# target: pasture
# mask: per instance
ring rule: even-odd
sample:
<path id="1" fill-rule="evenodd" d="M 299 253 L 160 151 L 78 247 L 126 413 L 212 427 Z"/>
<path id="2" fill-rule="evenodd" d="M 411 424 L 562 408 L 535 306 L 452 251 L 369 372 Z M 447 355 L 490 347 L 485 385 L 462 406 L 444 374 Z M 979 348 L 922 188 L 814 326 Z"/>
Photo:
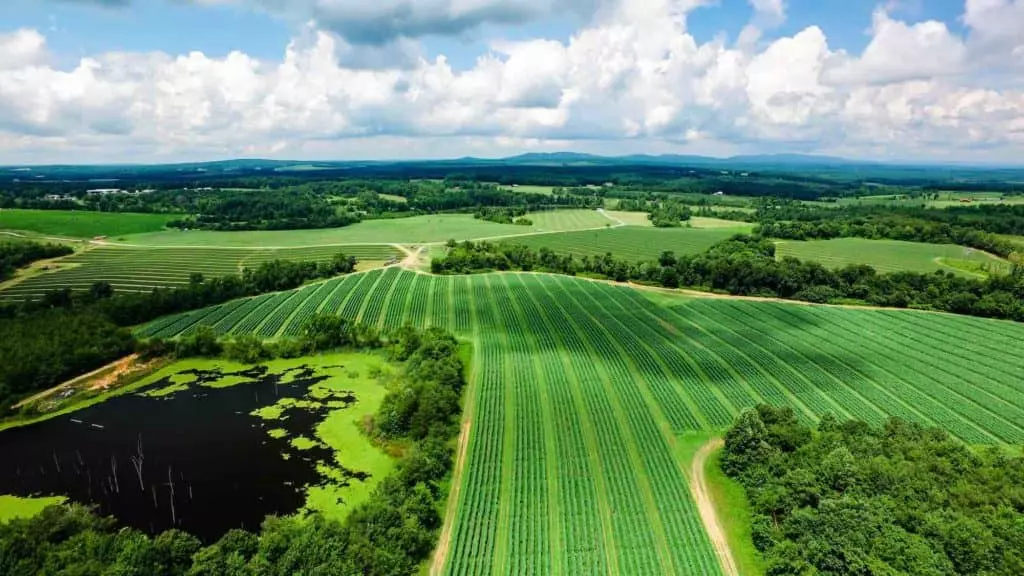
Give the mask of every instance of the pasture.
<path id="1" fill-rule="evenodd" d="M 181 215 L 91 212 L 87 211 L 0 209 L 0 230 L 23 231 L 57 235 L 64 237 L 91 238 L 98 236 L 117 236 L 159 231 L 164 229 L 167 222 L 181 217 Z"/>
<path id="2" fill-rule="evenodd" d="M 206 278 L 240 273 L 244 267 L 255 267 L 262 263 L 276 259 L 293 260 L 327 261 L 340 252 L 356 257 L 360 262 L 388 260 L 401 257 L 403 253 L 395 247 L 386 245 L 356 245 L 352 246 L 327 246 L 287 249 L 187 248 L 148 248 L 109 246 L 98 246 L 69 256 L 50 266 L 56 268 L 8 284 L 0 293 L 0 300 L 30 300 L 59 289 L 88 290 L 96 281 L 107 281 L 118 292 L 148 292 L 155 288 L 171 288 L 186 285 L 192 273 L 202 273 Z"/>
<path id="3" fill-rule="evenodd" d="M 628 226 L 602 230 L 570 232 L 510 239 L 505 243 L 524 245 L 536 250 L 545 247 L 557 253 L 581 256 L 603 256 L 610 251 L 615 257 L 636 261 L 657 259 L 664 251 L 673 251 L 676 255 L 693 254 L 705 251 L 713 245 L 731 237 L 737 231 L 730 229 L 661 228 Z"/>
<path id="4" fill-rule="evenodd" d="M 920 243 L 891 240 L 874 240 L 858 238 L 840 238 L 820 241 L 777 241 L 776 257 L 790 256 L 809 261 L 816 261 L 827 267 L 837 268 L 852 264 L 868 264 L 881 273 L 904 271 L 926 273 L 942 270 L 976 277 L 986 266 L 997 272 L 1006 269 L 1005 261 L 989 254 L 961 246 Z"/>
<path id="5" fill-rule="evenodd" d="M 279 294 L 270 294 L 159 320 L 140 330 L 144 334 L 173 338 L 206 324 L 223 334 L 255 333 L 270 339 L 296 335 L 307 318 L 316 312 L 337 314 L 389 330 L 408 323 L 441 326 L 474 343 L 474 367 L 466 417 L 470 430 L 467 460 L 445 566 L 447 574 L 506 573 L 571 574 L 721 573 L 689 494 L 680 444 L 689 433 L 724 429 L 742 409 L 762 402 L 791 406 L 802 421 L 812 422 L 827 413 L 879 423 L 892 415 L 944 428 L 967 443 L 997 445 L 1024 442 L 1024 359 L 1007 352 L 1024 346 L 1024 325 L 920 312 L 837 308 L 723 299 L 648 298 L 645 291 L 575 278 L 537 274 L 495 274 L 441 278 L 391 268 L 353 275 Z"/>

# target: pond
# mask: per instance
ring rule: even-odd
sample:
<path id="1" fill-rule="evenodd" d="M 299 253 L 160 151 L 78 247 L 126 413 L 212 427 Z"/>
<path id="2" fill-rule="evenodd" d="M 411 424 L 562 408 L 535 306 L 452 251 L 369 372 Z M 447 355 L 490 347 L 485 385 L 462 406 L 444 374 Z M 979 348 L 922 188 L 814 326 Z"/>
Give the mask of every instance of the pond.
<path id="1" fill-rule="evenodd" d="M 150 534 L 179 527 L 210 543 L 232 527 L 256 531 L 266 515 L 290 515 L 305 507 L 308 487 L 329 485 L 333 488 L 368 483 L 381 473 L 379 469 L 360 469 L 358 462 L 350 464 L 329 443 L 318 440 L 318 425 L 338 411 L 371 414 L 382 395 L 371 389 L 366 403 L 355 388 L 367 389 L 366 379 L 346 365 L 344 356 L 339 364 L 310 366 L 299 362 L 231 369 L 218 365 L 167 370 L 134 394 L 118 396 L 90 407 L 29 426 L 0 431 L 0 450 L 5 464 L 0 472 L 0 493 L 24 496 L 67 496 L 70 500 L 96 506 L 97 511 Z M 365 364 L 365 358 L 355 358 L 353 364 Z"/>

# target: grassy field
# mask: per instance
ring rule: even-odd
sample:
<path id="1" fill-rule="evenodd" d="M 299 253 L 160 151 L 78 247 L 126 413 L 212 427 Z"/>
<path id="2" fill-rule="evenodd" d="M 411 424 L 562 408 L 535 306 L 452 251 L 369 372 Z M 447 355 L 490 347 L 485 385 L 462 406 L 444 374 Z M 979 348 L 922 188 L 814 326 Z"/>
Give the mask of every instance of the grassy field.
<path id="1" fill-rule="evenodd" d="M 50 266 L 56 269 L 27 277 L 0 290 L 0 300 L 23 300 L 37 298 L 48 292 L 65 288 L 88 290 L 96 281 L 109 281 L 117 292 L 149 292 L 155 287 L 178 287 L 187 284 L 191 273 L 196 272 L 212 277 L 239 273 L 243 267 L 257 267 L 260 263 L 276 259 L 327 261 L 339 252 L 354 256 L 360 261 L 383 261 L 401 257 L 403 253 L 395 247 L 386 245 L 356 245 L 285 249 L 197 248 L 152 248 L 101 246 L 78 252 Z"/>
<path id="2" fill-rule="evenodd" d="M 14 496 L 4 495 L 0 495 L 0 524 L 18 518 L 26 518 L 34 516 L 48 506 L 60 504 L 67 500 L 63 497 L 53 497 L 25 498 Z"/>
<path id="3" fill-rule="evenodd" d="M 840 267 L 851 264 L 867 264 L 882 272 L 910 271 L 928 273 L 940 270 L 975 276 L 972 270 L 980 270 L 985 264 L 1000 272 L 1007 270 L 1006 261 L 982 252 L 955 245 L 945 245 L 887 240 L 873 240 L 857 238 L 841 238 L 824 241 L 780 241 L 777 245 L 777 257 L 791 256 L 804 260 L 815 261 L 830 267 Z"/>
<path id="4" fill-rule="evenodd" d="M 164 229 L 166 222 L 181 217 L 176 215 L 121 213 L 108 213 L 81 211 L 64 211 L 0 209 L 0 230 L 26 231 L 82 238 L 92 238 L 98 236 L 112 237 L 158 231 Z"/>
<path id="5" fill-rule="evenodd" d="M 693 216 L 689 223 L 692 228 L 705 229 L 728 229 L 734 233 L 750 233 L 756 225 L 752 223 L 742 222 L 716 218 Z"/>
<path id="6" fill-rule="evenodd" d="M 650 227 L 645 228 L 629 226 L 603 230 L 572 232 L 508 239 L 506 243 L 526 245 L 534 249 L 546 247 L 558 253 L 569 253 L 580 256 L 602 256 L 610 251 L 616 257 L 632 260 L 646 260 L 657 259 L 663 251 L 673 251 L 678 255 L 699 253 L 706 250 L 715 244 L 732 236 L 737 231 L 730 229 L 702 229 L 684 228 L 662 229 Z"/>
<path id="7" fill-rule="evenodd" d="M 232 303 L 155 322 L 142 332 L 172 337 L 207 323 L 221 331 L 279 337 L 296 333 L 306 317 L 316 311 L 339 314 L 387 329 L 410 324 L 443 326 L 474 343 L 473 410 L 467 463 L 446 569 L 446 573 L 631 574 L 718 574 L 719 568 L 688 492 L 684 465 L 678 457 L 680 439 L 696 431 L 721 431 L 742 409 L 762 402 L 792 406 L 802 420 L 812 422 L 827 412 L 879 424 L 891 415 L 944 428 L 967 443 L 997 445 L 1024 442 L 1024 359 L 1006 352 L 1024 346 L 1024 325 L 965 317 L 904 311 L 833 308 L 721 299 L 648 298 L 642 290 L 573 278 L 532 274 L 494 274 L 465 277 L 436 277 L 392 268 L 360 274 L 283 294 Z"/>
<path id="8" fill-rule="evenodd" d="M 411 244 L 438 243 L 453 239 L 461 241 L 480 238 L 597 227 L 613 222 L 596 211 L 580 210 L 562 210 L 531 214 L 527 216 L 534 222 L 533 226 L 499 224 L 474 218 L 467 214 L 446 214 L 394 219 L 370 220 L 342 228 L 310 230 L 227 232 L 193 230 L 188 232 L 170 231 L 134 235 L 123 238 L 126 244 L 147 246 L 248 247 L 270 248 L 316 246 L 339 244 Z"/>
<path id="9" fill-rule="evenodd" d="M 629 226 L 648 227 L 654 227 L 649 218 L 648 213 L 644 212 L 631 212 L 606 210 L 605 215 L 611 219 Z"/>
<path id="10" fill-rule="evenodd" d="M 1002 235 L 1000 237 L 1021 247 L 1024 248 L 1024 236 Z"/>
<path id="11" fill-rule="evenodd" d="M 553 193 L 554 186 L 523 185 L 509 185 L 501 187 L 508 190 L 526 194 L 535 194 L 552 195 Z"/>

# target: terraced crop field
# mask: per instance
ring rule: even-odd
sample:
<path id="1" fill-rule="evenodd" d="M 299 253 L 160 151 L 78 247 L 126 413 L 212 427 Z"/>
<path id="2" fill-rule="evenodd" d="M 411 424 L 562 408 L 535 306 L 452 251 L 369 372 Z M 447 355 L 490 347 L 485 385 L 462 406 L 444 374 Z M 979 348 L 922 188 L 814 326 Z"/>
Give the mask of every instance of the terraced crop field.
<path id="1" fill-rule="evenodd" d="M 641 290 L 566 277 L 528 274 L 494 274 L 465 277 L 434 277 L 391 268 L 350 276 L 280 294 L 263 296 L 157 321 L 142 332 L 172 337 L 199 323 L 213 324 L 221 333 L 258 333 L 275 338 L 295 332 L 309 314 L 326 310 L 386 327 L 410 323 L 443 326 L 476 343 L 468 456 L 444 571 L 448 574 L 509 573 L 566 574 L 716 574 L 721 573 L 688 491 L 684 467 L 674 456 L 679 435 L 694 430 L 719 430 L 729 425 L 741 409 L 762 402 L 792 406 L 802 420 L 811 422 L 827 412 L 877 423 L 892 415 L 943 427 L 970 444 L 1024 443 L 1024 358 L 1011 352 L 1024 346 L 1024 324 L 906 311 L 831 308 L 734 300 L 650 298 Z"/>
<path id="2" fill-rule="evenodd" d="M 557 253 L 585 256 L 602 256 L 610 252 L 616 257 L 636 261 L 657 259 L 663 251 L 673 251 L 676 255 L 693 254 L 705 251 L 712 246 L 733 236 L 737 231 L 726 229 L 703 229 L 683 228 L 671 229 L 628 226 L 601 230 L 570 232 L 507 239 L 505 243 L 525 245 L 535 250 L 545 247 Z"/>
<path id="3" fill-rule="evenodd" d="M 23 300 L 37 298 L 48 292 L 60 289 L 88 290 L 97 280 L 109 281 L 116 291 L 131 292 L 147 292 L 156 287 L 174 287 L 188 284 L 190 273 L 197 272 L 209 277 L 237 274 L 244 267 L 254 267 L 263 262 L 278 259 L 327 261 L 340 251 L 351 255 L 362 261 L 385 260 L 402 256 L 402 252 L 393 246 L 383 245 L 352 245 L 269 250 L 220 248 L 142 248 L 103 246 L 77 253 L 62 260 L 58 270 L 31 277 L 0 291 L 0 300 Z"/>
<path id="4" fill-rule="evenodd" d="M 778 241 L 776 253 L 777 257 L 792 256 L 803 260 L 819 262 L 825 266 L 836 268 L 852 264 L 868 264 L 881 273 L 904 271 L 928 273 L 940 270 L 965 275 L 971 274 L 944 263 L 964 262 L 974 264 L 986 264 L 998 270 L 1009 269 L 1005 261 L 980 251 L 955 245 L 922 243 L 891 240 L 873 240 L 858 238 L 840 238 L 820 241 Z"/>

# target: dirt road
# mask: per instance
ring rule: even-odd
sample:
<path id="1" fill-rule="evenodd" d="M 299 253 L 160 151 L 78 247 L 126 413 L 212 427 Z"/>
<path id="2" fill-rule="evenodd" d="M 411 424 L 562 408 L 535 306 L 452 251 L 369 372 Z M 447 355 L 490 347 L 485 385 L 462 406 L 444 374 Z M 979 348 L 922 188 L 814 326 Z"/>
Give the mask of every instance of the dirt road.
<path id="1" fill-rule="evenodd" d="M 460 433 L 454 471 L 452 476 L 450 492 L 443 526 L 430 568 L 430 575 L 435 576 L 441 574 L 445 564 L 451 541 L 451 534 L 458 506 L 462 477 L 466 459 L 466 453 L 472 421 L 468 419 L 463 422 Z"/>
<path id="2" fill-rule="evenodd" d="M 131 369 L 135 362 L 138 358 L 138 354 L 134 354 L 117 360 L 90 372 L 74 378 L 47 390 L 43 391 L 21 401 L 14 405 L 11 409 L 17 409 L 23 406 L 49 396 L 63 389 L 74 386 L 82 382 L 90 379 L 105 371 L 112 370 L 112 373 L 103 379 L 103 384 L 108 385 L 114 382 L 120 376 Z"/>
<path id="3" fill-rule="evenodd" d="M 714 452 L 722 447 L 724 443 L 722 439 L 713 439 L 699 449 L 693 459 L 690 477 L 690 489 L 696 503 L 705 529 L 719 559 L 723 574 L 727 576 L 740 576 L 707 487 L 705 472 L 707 458 Z"/>

